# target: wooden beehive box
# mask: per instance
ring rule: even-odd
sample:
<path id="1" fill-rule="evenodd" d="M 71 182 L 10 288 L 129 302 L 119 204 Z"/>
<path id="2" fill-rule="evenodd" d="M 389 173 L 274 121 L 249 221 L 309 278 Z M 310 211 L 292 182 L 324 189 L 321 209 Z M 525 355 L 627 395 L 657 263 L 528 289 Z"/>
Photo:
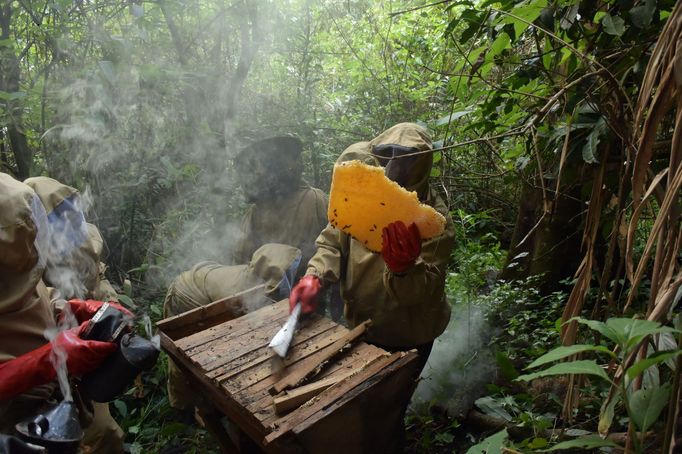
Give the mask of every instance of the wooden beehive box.
<path id="1" fill-rule="evenodd" d="M 344 336 L 349 330 L 327 318 L 314 315 L 301 322 L 286 359 L 278 360 L 267 346 L 271 338 L 280 328 L 288 316 L 288 300 L 283 300 L 234 319 L 234 308 L 242 306 L 241 301 L 263 291 L 261 286 L 249 291 L 159 322 L 162 347 L 197 387 L 197 393 L 209 401 L 264 449 L 271 452 L 299 451 L 320 452 L 373 452 L 385 445 L 382 436 L 394 436 L 385 430 L 387 406 L 394 407 L 410 397 L 416 366 L 416 351 L 391 353 L 372 345 L 358 341 L 331 360 L 310 380 L 318 384 L 322 380 L 336 383 L 298 407 L 285 414 L 277 414 L 269 391 L 279 380 L 315 354 Z"/>

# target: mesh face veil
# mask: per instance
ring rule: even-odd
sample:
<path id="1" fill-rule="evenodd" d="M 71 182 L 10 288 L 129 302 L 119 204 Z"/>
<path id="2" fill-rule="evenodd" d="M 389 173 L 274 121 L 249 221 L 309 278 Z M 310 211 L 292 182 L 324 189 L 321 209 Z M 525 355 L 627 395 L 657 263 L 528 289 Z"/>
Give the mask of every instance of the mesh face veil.
<path id="1" fill-rule="evenodd" d="M 81 208 L 80 199 L 78 194 L 75 194 L 65 199 L 58 205 L 47 216 L 47 223 L 49 227 L 49 253 L 52 260 L 59 261 L 59 259 L 66 258 L 73 254 L 74 250 L 81 246 L 88 238 L 85 218 Z"/>

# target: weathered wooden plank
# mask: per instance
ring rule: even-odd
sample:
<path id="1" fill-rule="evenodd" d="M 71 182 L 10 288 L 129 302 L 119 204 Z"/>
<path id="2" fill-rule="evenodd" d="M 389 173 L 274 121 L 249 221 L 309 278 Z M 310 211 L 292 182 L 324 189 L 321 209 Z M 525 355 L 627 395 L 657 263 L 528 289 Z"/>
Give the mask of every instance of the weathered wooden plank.
<path id="1" fill-rule="evenodd" d="M 269 341 L 273 334 L 283 324 L 287 317 L 281 317 L 261 326 L 254 327 L 254 329 L 240 330 L 237 333 L 227 332 L 224 338 L 220 338 L 192 349 L 187 350 L 186 353 L 196 364 L 202 367 L 210 363 L 222 358 L 222 362 L 225 363 L 248 352 Z"/>
<path id="2" fill-rule="evenodd" d="M 160 332 L 161 344 L 166 353 L 173 359 L 178 367 L 186 374 L 188 379 L 198 389 L 209 396 L 203 396 L 198 393 L 198 397 L 208 398 L 210 402 L 223 412 L 254 440 L 262 445 L 262 440 L 265 433 L 264 427 L 260 423 L 257 418 L 242 406 L 204 376 L 192 364 L 185 355 L 164 332 Z"/>
<path id="3" fill-rule="evenodd" d="M 355 373 L 353 370 L 344 374 L 331 376 L 294 389 L 284 391 L 281 395 L 274 396 L 273 403 L 275 413 L 282 415 L 298 407 L 331 386 Z"/>
<path id="4" fill-rule="evenodd" d="M 351 376 L 324 391 L 310 402 L 310 404 L 299 408 L 297 411 L 290 413 L 272 423 L 271 427 L 272 432 L 266 436 L 264 441 L 266 445 L 275 440 L 310 418 L 314 417 L 319 411 L 352 391 L 357 386 L 370 378 L 402 357 L 401 353 L 390 354 L 378 359 L 358 373 Z"/>
<path id="5" fill-rule="evenodd" d="M 374 346 L 362 343 L 353 347 L 350 351 L 337 361 L 327 365 L 320 373 L 320 379 L 325 379 L 334 376 L 343 376 L 350 372 L 357 372 L 378 358 L 384 356 L 385 351 Z M 268 390 L 269 386 L 261 387 L 260 386 L 256 394 L 250 395 L 245 399 L 254 403 L 246 404 L 247 410 L 253 413 L 262 422 L 265 427 L 269 427 L 271 423 L 280 418 L 282 416 L 276 414 L 272 405 L 273 399 Z M 236 399 L 243 402 L 244 396 L 238 395 Z"/>
<path id="6" fill-rule="evenodd" d="M 300 433 L 313 425 L 321 419 L 329 415 L 361 394 L 367 392 L 371 389 L 391 376 L 397 373 L 401 374 L 400 381 L 404 384 L 392 390 L 390 394 L 397 395 L 401 390 L 409 389 L 409 385 L 408 381 L 414 380 L 413 375 L 415 369 L 407 367 L 411 362 L 413 366 L 417 358 L 417 353 L 415 349 L 410 351 L 394 353 L 400 356 L 397 360 L 375 372 L 356 386 L 349 392 L 338 391 L 339 399 L 334 399 L 333 403 L 321 405 L 321 411 L 317 413 L 310 418 L 306 418 L 304 421 L 293 428 L 294 433 Z"/>
<path id="7" fill-rule="evenodd" d="M 239 328 L 228 325 L 223 326 L 224 331 L 222 337 L 217 337 L 210 341 L 186 350 L 187 355 L 191 357 L 199 364 L 204 365 L 211 360 L 212 357 L 218 357 L 227 350 L 234 350 L 239 345 L 245 344 L 250 346 L 255 342 L 265 342 L 269 343 L 270 340 L 286 321 L 290 314 L 282 312 L 269 320 L 263 320 L 259 322 L 252 321 L 253 324 L 244 326 Z M 321 321 L 328 324 L 333 322 L 318 315 L 313 315 L 302 320 L 300 328 L 304 336 L 307 331 L 307 327 L 314 323 Z M 217 336 L 221 333 L 211 333 L 212 336 Z"/>
<path id="8" fill-rule="evenodd" d="M 366 320 L 349 332 L 343 337 L 304 361 L 289 369 L 286 376 L 276 383 L 271 389 L 271 394 L 277 394 L 288 388 L 294 387 L 303 381 L 307 376 L 311 374 L 327 361 L 337 354 L 348 344 L 362 336 L 371 324 L 371 320 Z"/>
<path id="9" fill-rule="evenodd" d="M 275 377 L 274 383 L 279 378 L 283 377 L 286 369 L 281 369 L 282 374 L 277 375 L 278 370 L 274 368 L 272 363 L 266 362 L 244 371 L 233 379 L 220 383 L 230 393 L 237 393 L 243 389 L 270 377 Z M 291 356 L 285 359 L 285 364 L 293 364 L 314 354 L 341 339 L 348 333 L 347 329 L 339 325 L 306 342 L 304 347 L 296 349 L 290 353 Z"/>
<path id="10" fill-rule="evenodd" d="M 231 361 L 268 344 L 277 331 L 281 328 L 284 322 L 266 326 L 236 338 L 232 338 L 229 342 L 217 342 L 210 348 L 194 355 L 190 355 L 193 361 L 198 362 L 207 372 L 216 368 L 210 364 L 218 358 L 224 364 Z M 316 317 L 307 321 L 297 330 L 294 336 L 293 342 L 300 343 L 311 337 L 318 335 L 319 333 L 339 325 L 328 319 L 320 317 Z"/>
<path id="11" fill-rule="evenodd" d="M 159 329 L 172 339 L 178 339 L 206 329 L 234 318 L 240 314 L 234 311 L 235 307 L 241 306 L 243 301 L 258 295 L 264 295 L 265 287 L 264 283 L 241 292 L 222 298 L 204 306 L 199 307 L 178 315 L 161 320 L 156 324 Z"/>
<path id="12" fill-rule="evenodd" d="M 192 354 L 192 349 L 207 343 L 218 339 L 225 340 L 242 334 L 274 322 L 277 318 L 286 318 L 288 315 L 288 303 L 279 302 L 265 307 L 236 319 L 225 322 L 202 331 L 197 332 L 189 336 L 176 340 L 176 345 L 184 351 Z"/>
<path id="13" fill-rule="evenodd" d="M 256 365 L 270 361 L 273 356 L 273 352 L 267 347 L 273 335 L 269 333 L 264 342 L 253 342 L 253 345 L 240 351 L 235 351 L 230 353 L 202 366 L 206 374 L 210 378 L 216 378 L 221 382 Z M 296 348 L 305 348 L 305 343 L 311 342 L 315 342 L 315 338 L 339 326 L 328 319 L 319 319 L 312 324 L 301 335 L 297 332 L 294 336 L 290 352 L 291 357 Z M 284 364 L 291 361 L 288 357 L 281 362 Z M 226 356 L 231 358 L 226 362 Z"/>
<path id="14" fill-rule="evenodd" d="M 235 395 L 235 399 L 241 402 L 250 412 L 257 413 L 275 414 L 272 405 L 272 401 L 273 397 L 268 390 L 275 380 L 269 378 L 246 389 Z M 327 378 L 335 373 L 342 373 L 353 369 L 353 366 L 362 364 L 362 361 L 356 359 L 356 355 L 349 354 L 347 358 L 332 365 L 321 378 Z M 261 420 L 267 416 L 256 415 Z"/>
<path id="15" fill-rule="evenodd" d="M 332 403 L 324 406 L 310 418 L 293 428 L 289 435 L 279 438 L 273 447 L 280 445 L 279 441 L 294 440 L 314 452 L 323 447 L 333 447 L 330 451 L 341 453 L 356 452 L 394 452 L 398 446 L 395 438 L 396 430 L 402 423 L 402 411 L 408 403 L 417 373 L 418 362 L 415 351 L 414 355 L 407 354 L 397 361 L 361 383 Z M 339 436 L 339 426 L 344 428 L 343 436 Z"/>
<path id="16" fill-rule="evenodd" d="M 273 373 L 262 380 L 240 390 L 232 395 L 236 401 L 238 401 L 250 411 L 254 412 L 263 412 L 262 408 L 266 408 L 265 412 L 275 414 L 272 405 L 272 397 L 269 393 L 268 389 L 281 377 L 281 374 Z M 366 361 L 367 353 L 364 352 L 365 348 L 371 348 L 365 344 L 361 344 L 352 348 L 350 352 L 335 362 L 330 364 L 321 371 L 320 378 L 324 378 L 338 370 L 343 370 L 344 368 L 351 367 L 356 363 L 361 364 Z M 256 416 L 260 419 L 268 417 L 258 414 Z M 380 348 L 380 353 L 385 353 Z M 370 347 L 375 349 L 378 347 Z M 361 351 L 353 351 L 357 349 Z"/>

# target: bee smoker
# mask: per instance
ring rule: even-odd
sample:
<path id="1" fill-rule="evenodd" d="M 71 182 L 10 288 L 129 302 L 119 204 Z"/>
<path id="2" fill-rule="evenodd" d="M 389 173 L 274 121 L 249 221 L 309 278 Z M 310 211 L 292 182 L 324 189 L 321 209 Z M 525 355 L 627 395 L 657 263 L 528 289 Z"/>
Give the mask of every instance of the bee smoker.
<path id="1" fill-rule="evenodd" d="M 94 401 L 102 403 L 111 401 L 124 392 L 131 385 L 138 374 L 153 367 L 159 355 L 159 349 L 149 340 L 132 332 L 124 314 L 105 303 L 92 318 L 83 336 L 86 339 L 97 340 L 117 343 L 119 348 L 102 363 L 100 367 L 82 377 L 80 389 L 88 397 Z"/>
<path id="2" fill-rule="evenodd" d="M 46 448 L 49 454 L 76 454 L 83 435 L 78 416 L 78 411 L 73 401 L 64 400 L 43 413 L 32 418 L 18 423 L 15 427 L 20 437 L 26 442 Z"/>

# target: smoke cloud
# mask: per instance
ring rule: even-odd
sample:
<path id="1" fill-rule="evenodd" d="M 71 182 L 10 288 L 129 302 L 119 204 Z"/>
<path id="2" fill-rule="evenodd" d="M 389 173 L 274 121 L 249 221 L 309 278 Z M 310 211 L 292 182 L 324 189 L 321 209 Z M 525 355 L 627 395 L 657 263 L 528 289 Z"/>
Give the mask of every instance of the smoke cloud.
<path id="1" fill-rule="evenodd" d="M 496 368 L 494 356 L 487 345 L 491 332 L 491 328 L 486 321 L 482 307 L 468 303 L 458 304 L 453 307 L 450 321 L 444 333 L 435 340 L 429 359 L 421 374 L 420 381 L 412 399 L 411 406 L 412 410 L 420 412 L 431 402 L 437 401 L 446 408 L 452 417 L 465 416 L 478 397 L 484 393 L 486 384 L 492 382 L 495 376 Z"/>
<path id="2" fill-rule="evenodd" d="M 98 263 L 92 253 L 81 246 L 89 241 L 88 229 L 83 212 L 80 196 L 75 195 L 64 201 L 48 215 L 45 227 L 48 231 L 46 246 L 42 248 L 43 257 L 46 261 L 46 266 L 44 278 L 49 285 L 57 289 L 63 298 L 84 298 L 87 292 L 88 285 L 94 286 L 98 271 Z"/>
<path id="3" fill-rule="evenodd" d="M 67 352 L 55 341 L 60 332 L 77 326 L 77 321 L 68 304 L 67 303 L 61 312 L 60 318 L 56 327 L 45 330 L 44 335 L 47 340 L 52 343 L 52 353 L 50 357 L 51 363 L 55 369 L 61 393 L 65 401 L 73 401 L 71 389 L 68 379 L 67 360 Z"/>

